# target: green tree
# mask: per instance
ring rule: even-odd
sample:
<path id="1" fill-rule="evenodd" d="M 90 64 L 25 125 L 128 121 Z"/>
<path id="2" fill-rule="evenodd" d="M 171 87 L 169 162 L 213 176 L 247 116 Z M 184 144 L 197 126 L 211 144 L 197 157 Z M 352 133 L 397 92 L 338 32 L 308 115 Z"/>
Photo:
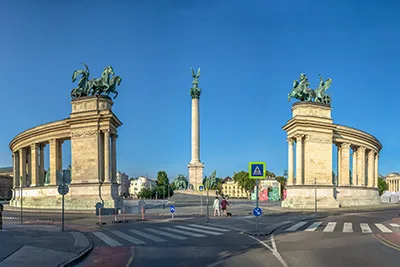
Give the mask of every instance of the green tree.
<path id="1" fill-rule="evenodd" d="M 233 179 L 238 185 L 241 188 L 246 191 L 247 198 L 249 198 L 249 194 L 254 188 L 256 184 L 256 180 L 254 179 L 250 179 L 249 176 L 248 172 L 242 171 L 241 171 L 234 174 Z"/>
<path id="2" fill-rule="evenodd" d="M 159 186 L 166 185 L 170 184 L 169 183 L 169 180 L 167 175 L 165 171 L 159 171 L 157 175 L 157 181 Z"/>
<path id="3" fill-rule="evenodd" d="M 379 195 L 382 195 L 384 191 L 388 190 L 388 185 L 385 180 L 379 177 L 378 180 Z"/>
<path id="4" fill-rule="evenodd" d="M 149 199 L 152 197 L 152 190 L 151 190 L 147 188 L 143 188 L 138 194 L 138 196 L 137 194 L 138 198 Z"/>

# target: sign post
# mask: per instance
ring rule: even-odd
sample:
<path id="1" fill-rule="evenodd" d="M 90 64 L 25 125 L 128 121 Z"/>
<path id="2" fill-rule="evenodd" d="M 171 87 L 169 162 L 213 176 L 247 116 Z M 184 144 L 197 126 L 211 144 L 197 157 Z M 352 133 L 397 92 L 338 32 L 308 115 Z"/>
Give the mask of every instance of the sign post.
<path id="1" fill-rule="evenodd" d="M 175 209 L 174 205 L 171 205 L 170 207 L 170 211 L 172 215 L 172 221 L 174 219 L 174 215 Z"/>
<path id="2" fill-rule="evenodd" d="M 59 185 L 58 190 L 59 194 L 63 195 L 62 196 L 62 231 L 64 231 L 64 213 L 65 207 L 64 196 L 69 193 L 69 188 L 65 183 L 65 176 L 63 173 L 62 178 L 62 183 L 63 184 Z"/>
<path id="3" fill-rule="evenodd" d="M 258 217 L 262 214 L 262 210 L 258 207 L 259 196 L 258 192 L 259 186 L 259 179 L 264 179 L 266 176 L 266 163 L 264 162 L 249 162 L 248 166 L 249 176 L 250 179 L 256 179 L 256 206 L 253 212 L 256 218 L 256 230 L 258 234 Z"/>
<path id="4" fill-rule="evenodd" d="M 203 211 L 202 199 L 203 189 L 204 191 L 204 186 L 202 185 L 199 186 L 199 190 L 201 193 L 201 210 L 200 214 L 202 215 Z"/>
<path id="5" fill-rule="evenodd" d="M 20 214 L 21 212 L 20 216 L 21 224 L 23 224 L 23 198 L 22 185 L 23 181 L 22 183 L 23 180 L 21 175 L 20 180 L 20 207 L 21 205 L 20 209 L 21 207 Z"/>

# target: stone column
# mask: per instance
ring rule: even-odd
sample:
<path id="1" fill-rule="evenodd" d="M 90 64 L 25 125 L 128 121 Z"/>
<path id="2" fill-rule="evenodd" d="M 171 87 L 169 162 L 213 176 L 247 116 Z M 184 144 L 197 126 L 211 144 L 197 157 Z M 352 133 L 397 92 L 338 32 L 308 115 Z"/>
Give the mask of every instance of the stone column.
<path id="1" fill-rule="evenodd" d="M 302 185 L 303 183 L 303 139 L 303 135 L 299 135 L 297 136 L 296 137 L 296 185 Z"/>
<path id="2" fill-rule="evenodd" d="M 65 140 L 57 140 L 57 170 L 62 170 L 62 145 L 64 141 Z"/>
<path id="3" fill-rule="evenodd" d="M 357 147 L 353 146 L 351 147 L 353 152 L 352 157 L 353 164 L 352 165 L 352 185 L 356 186 L 357 184 L 358 186 L 358 182 L 357 159 Z"/>
<path id="4" fill-rule="evenodd" d="M 110 177 L 110 134 L 109 130 L 106 130 L 104 133 L 104 183 L 108 183 L 111 182 Z"/>
<path id="5" fill-rule="evenodd" d="M 43 186 L 44 186 L 45 182 L 45 177 L 44 160 L 44 150 L 45 144 L 41 143 L 40 145 L 39 143 L 39 158 L 40 156 L 39 163 L 39 184 L 36 185 Z"/>
<path id="6" fill-rule="evenodd" d="M 346 186 L 350 185 L 350 144 L 346 143 L 342 143 L 341 146 L 340 151 L 340 155 L 339 174 L 339 186 Z"/>
<path id="7" fill-rule="evenodd" d="M 367 186 L 370 187 L 374 187 L 375 180 L 374 173 L 375 164 L 374 159 L 374 151 L 370 150 L 368 152 L 368 165 Z"/>
<path id="8" fill-rule="evenodd" d="M 287 139 L 288 143 L 288 185 L 293 185 L 294 183 L 294 158 L 293 151 L 294 147 L 293 146 L 293 142 L 294 142 L 292 138 L 289 138 Z"/>
<path id="9" fill-rule="evenodd" d="M 26 187 L 26 149 L 24 148 L 20 148 L 22 149 L 19 149 L 19 166 L 20 172 L 19 170 L 19 175 L 18 180 L 19 178 L 20 187 Z M 22 179 L 22 184 L 21 182 Z"/>
<path id="10" fill-rule="evenodd" d="M 357 157 L 358 181 L 358 186 L 365 186 L 365 147 L 359 147 L 357 150 Z"/>
<path id="11" fill-rule="evenodd" d="M 14 152 L 12 153 L 13 161 L 13 188 L 18 188 L 19 186 L 19 161 L 18 152 Z"/>
<path id="12" fill-rule="evenodd" d="M 99 145 L 99 171 L 98 169 L 99 175 L 99 182 L 102 183 L 104 182 L 104 153 L 104 133 L 103 131 L 99 131 L 98 139 Z"/>
<path id="13" fill-rule="evenodd" d="M 378 152 L 375 152 L 375 160 L 374 162 L 375 166 L 374 171 L 375 169 L 374 175 L 375 173 L 374 177 L 375 181 L 374 186 L 375 184 L 375 188 L 378 188 L 378 179 L 379 175 L 378 164 L 378 160 L 379 156 Z"/>
<path id="14" fill-rule="evenodd" d="M 336 143 L 337 151 L 337 178 L 336 185 L 339 185 L 341 178 L 340 180 L 341 166 L 341 144 Z"/>
<path id="15" fill-rule="evenodd" d="M 118 136 L 119 135 L 114 134 L 112 135 L 111 136 L 111 179 L 112 183 L 117 183 L 116 178 L 117 168 L 116 151 L 116 140 Z"/>
<path id="16" fill-rule="evenodd" d="M 32 144 L 31 147 L 31 181 L 32 179 L 31 186 L 34 187 L 40 185 L 39 175 L 38 156 L 39 153 L 38 144 Z"/>
<path id="17" fill-rule="evenodd" d="M 57 141 L 56 139 L 52 139 L 49 143 L 50 143 L 50 153 L 49 151 L 50 157 L 49 165 L 50 173 L 50 181 L 49 185 L 56 185 L 57 183 L 57 174 L 58 158 L 57 151 L 58 153 L 57 145 Z"/>
<path id="18" fill-rule="evenodd" d="M 191 163 L 195 163 L 200 162 L 200 133 L 199 126 L 200 128 L 199 121 L 199 98 L 192 98 L 192 121 L 191 130 L 192 138 L 191 157 L 192 155 Z"/>

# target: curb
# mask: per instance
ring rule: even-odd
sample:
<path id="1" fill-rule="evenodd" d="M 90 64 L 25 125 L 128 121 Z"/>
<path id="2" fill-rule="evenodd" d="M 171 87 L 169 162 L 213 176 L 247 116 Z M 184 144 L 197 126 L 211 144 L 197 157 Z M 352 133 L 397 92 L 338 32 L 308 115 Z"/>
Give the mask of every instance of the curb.
<path id="1" fill-rule="evenodd" d="M 58 265 L 57 267 L 70 267 L 74 266 L 80 262 L 93 250 L 94 246 L 93 240 L 88 236 L 89 235 L 84 234 L 86 238 L 87 238 L 89 242 L 89 246 L 87 247 L 83 250 L 76 256 Z"/>

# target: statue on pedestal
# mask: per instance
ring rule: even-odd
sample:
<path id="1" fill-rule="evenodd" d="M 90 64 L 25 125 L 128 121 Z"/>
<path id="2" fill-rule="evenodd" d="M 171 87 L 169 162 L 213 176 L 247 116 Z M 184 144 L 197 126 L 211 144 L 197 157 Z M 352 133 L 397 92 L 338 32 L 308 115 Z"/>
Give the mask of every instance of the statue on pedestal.
<path id="1" fill-rule="evenodd" d="M 78 86 L 71 91 L 71 98 L 77 98 L 87 96 L 99 95 L 103 94 L 108 96 L 110 93 L 114 93 L 114 99 L 118 96 L 118 92 L 116 90 L 116 86 L 119 86 L 122 80 L 121 77 L 115 75 L 113 68 L 110 66 L 104 68 L 101 78 L 93 78 L 89 80 L 90 73 L 88 67 L 85 63 L 81 63 L 85 66 L 85 70 L 75 70 L 72 77 L 72 82 L 75 82 L 78 76 L 82 75 L 78 82 Z"/>
<path id="2" fill-rule="evenodd" d="M 201 69 L 199 67 L 196 74 L 194 70 L 191 67 L 192 77 L 193 77 L 192 88 L 190 90 L 190 94 L 192 98 L 199 98 L 202 90 L 198 87 L 199 82 L 198 79 L 200 77 L 200 73 Z"/>
<path id="3" fill-rule="evenodd" d="M 320 83 L 318 88 L 314 90 L 311 88 L 309 88 L 310 85 L 307 77 L 303 72 L 300 76 L 300 81 L 294 80 L 292 91 L 288 95 L 288 102 L 292 98 L 299 99 L 297 100 L 312 102 L 314 99 L 314 102 L 323 104 L 330 105 L 331 101 L 331 97 L 325 94 L 325 92 L 330 86 L 332 82 L 332 78 L 328 78 L 325 83 L 321 75 L 319 75 L 320 79 Z"/>

